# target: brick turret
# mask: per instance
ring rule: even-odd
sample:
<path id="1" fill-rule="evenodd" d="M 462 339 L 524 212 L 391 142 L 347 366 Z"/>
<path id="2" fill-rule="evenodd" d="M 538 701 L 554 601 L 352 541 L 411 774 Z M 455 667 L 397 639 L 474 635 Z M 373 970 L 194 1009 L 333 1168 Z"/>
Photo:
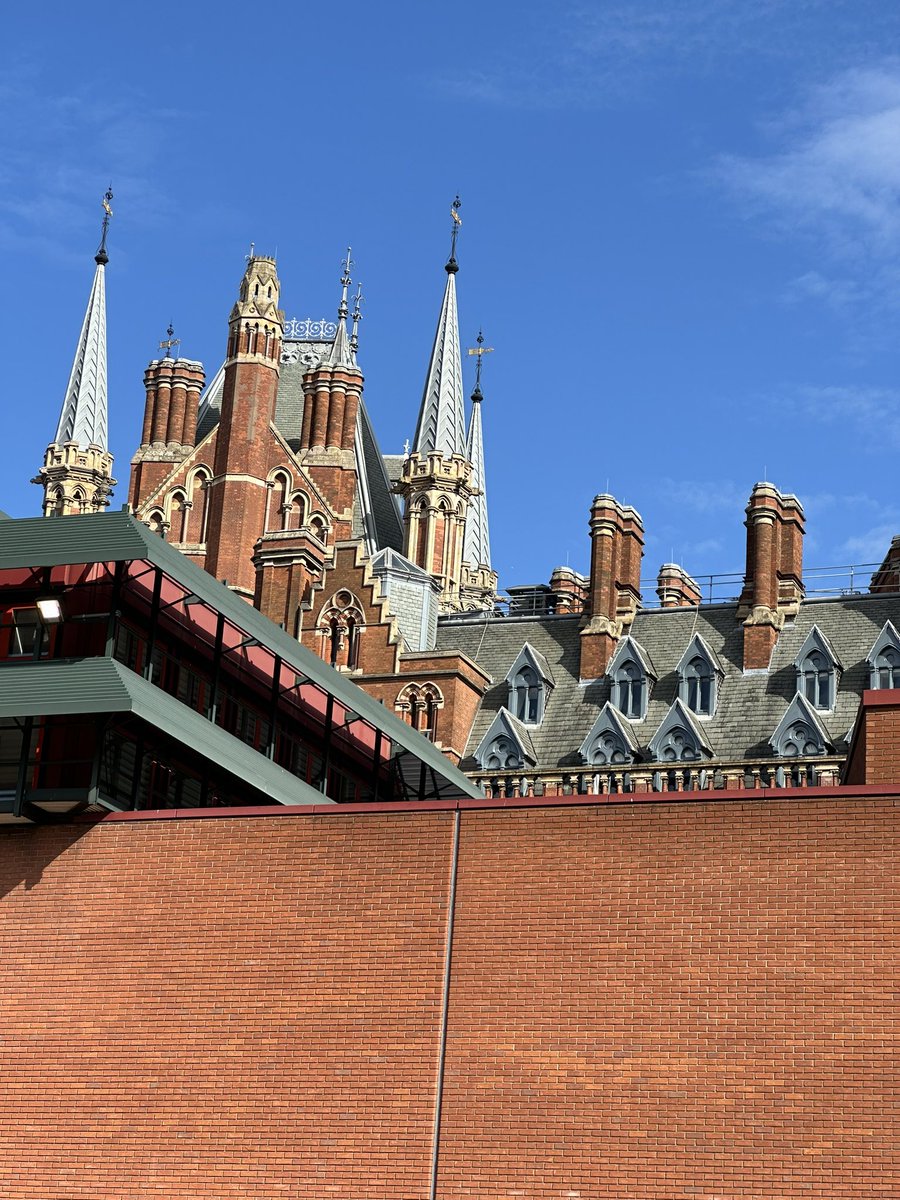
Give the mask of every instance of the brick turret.
<path id="1" fill-rule="evenodd" d="M 264 530 L 271 440 L 270 427 L 274 417 L 284 316 L 278 305 L 280 287 L 274 258 L 251 256 L 240 286 L 239 298 L 231 312 L 220 421 L 218 426 L 213 478 L 209 484 L 209 515 L 207 537 L 206 569 L 219 578 L 226 578 L 233 588 L 250 599 L 255 594 L 256 576 L 250 551 Z"/>
<path id="2" fill-rule="evenodd" d="M 657 593 L 662 608 L 694 606 L 700 604 L 702 598 L 699 585 L 682 567 L 674 563 L 666 563 L 660 567 L 657 583 Z"/>

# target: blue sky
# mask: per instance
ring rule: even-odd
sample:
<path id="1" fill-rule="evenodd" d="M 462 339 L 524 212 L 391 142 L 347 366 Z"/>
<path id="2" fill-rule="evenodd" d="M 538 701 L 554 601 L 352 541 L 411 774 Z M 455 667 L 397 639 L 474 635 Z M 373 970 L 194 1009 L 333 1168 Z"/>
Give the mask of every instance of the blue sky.
<path id="1" fill-rule="evenodd" d="M 593 494 L 608 489 L 643 515 L 646 531 L 645 575 L 673 556 L 695 575 L 743 569 L 743 507 L 754 481 L 765 477 L 800 496 L 808 513 L 807 564 L 826 565 L 879 559 L 900 522 L 894 454 L 900 449 L 900 9 L 885 0 L 700 0 L 573 3 L 397 3 L 253 7 L 226 2 L 94 9 L 50 0 L 39 24 L 21 4 L 5 14 L 0 63 L 0 242 L 8 291 L 0 340 L 3 356 L 0 506 L 15 516 L 39 512 L 39 490 L 29 484 L 56 425 L 91 277 L 103 191 L 111 179 L 115 195 L 108 276 L 111 435 L 121 504 L 143 414 L 142 374 L 171 318 L 185 355 L 203 360 L 211 376 L 223 357 L 227 318 L 250 242 L 277 256 L 287 316 L 333 316 L 343 249 L 350 242 L 365 296 L 360 355 L 370 412 L 386 453 L 412 437 L 444 280 L 449 202 L 458 190 L 463 200 L 458 283 L 462 337 L 471 346 L 480 324 L 494 352 L 486 362 L 484 420 L 494 564 L 504 584 L 545 581 L 556 564 L 588 567 L 587 515 Z"/>

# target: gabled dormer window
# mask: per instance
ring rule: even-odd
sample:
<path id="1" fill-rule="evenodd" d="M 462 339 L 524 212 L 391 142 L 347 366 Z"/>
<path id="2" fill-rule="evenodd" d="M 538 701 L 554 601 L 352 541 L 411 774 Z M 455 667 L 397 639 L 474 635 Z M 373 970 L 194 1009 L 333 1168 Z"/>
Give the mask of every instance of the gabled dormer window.
<path id="1" fill-rule="evenodd" d="M 607 675 L 611 682 L 610 698 L 614 706 L 629 720 L 642 720 L 646 714 L 651 680 L 655 683 L 657 676 L 648 653 L 629 635 L 621 639 L 607 669 Z"/>
<path id="2" fill-rule="evenodd" d="M 825 711 L 833 710 L 836 691 L 837 675 L 842 666 L 828 638 L 814 624 L 794 662 L 797 676 L 797 690 L 816 710 Z"/>
<path id="3" fill-rule="evenodd" d="M 712 755 L 712 749 L 683 701 L 679 697 L 672 705 L 650 742 L 648 747 L 652 762 L 693 762 Z"/>
<path id="4" fill-rule="evenodd" d="M 482 770 L 493 771 L 521 770 L 527 765 L 536 765 L 536 757 L 528 730 L 505 708 L 501 708 L 495 717 L 476 750 L 474 756 Z"/>
<path id="5" fill-rule="evenodd" d="M 608 701 L 603 707 L 596 721 L 581 746 L 580 755 L 583 763 L 593 766 L 611 766 L 631 764 L 637 756 L 638 748 L 628 723 L 622 719 L 618 709 Z"/>
<path id="6" fill-rule="evenodd" d="M 526 642 L 507 674 L 508 696 L 508 710 L 525 725 L 538 725 L 543 718 L 546 702 L 554 683 L 552 673 L 545 656 Z"/>
<path id="7" fill-rule="evenodd" d="M 824 754 L 828 748 L 827 734 L 818 717 L 811 701 L 800 693 L 795 696 L 770 739 L 770 745 L 777 756 L 789 758 L 805 757 Z"/>
<path id="8" fill-rule="evenodd" d="M 679 682 L 679 697 L 690 711 L 699 716 L 711 716 L 715 713 L 719 686 L 725 675 L 716 654 L 699 634 L 694 634 L 677 667 Z"/>
<path id="9" fill-rule="evenodd" d="M 870 676 L 869 683 L 870 688 L 881 690 L 900 688 L 900 636 L 891 621 L 887 621 L 867 656 Z"/>

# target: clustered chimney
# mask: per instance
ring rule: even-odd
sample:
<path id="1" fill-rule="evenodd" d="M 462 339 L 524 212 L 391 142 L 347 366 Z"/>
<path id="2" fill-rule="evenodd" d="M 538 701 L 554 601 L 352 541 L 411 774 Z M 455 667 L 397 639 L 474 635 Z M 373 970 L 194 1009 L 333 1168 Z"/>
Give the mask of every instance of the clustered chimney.
<path id="1" fill-rule="evenodd" d="M 609 494 L 595 496 L 590 519 L 591 549 L 591 569 L 589 585 L 589 622 L 581 634 L 581 679 L 595 679 L 603 676 L 618 639 L 624 629 L 630 625 L 640 604 L 640 573 L 643 550 L 643 523 L 635 508 L 621 505 Z"/>
<path id="2" fill-rule="evenodd" d="M 805 530 L 805 519 L 802 506 L 796 496 L 781 493 L 770 483 L 760 482 L 753 488 L 746 511 L 747 551 L 745 578 L 738 611 L 744 625 L 743 670 L 768 670 L 772 652 L 786 617 L 796 614 L 804 593 L 802 578 L 802 541 Z"/>
<path id="3" fill-rule="evenodd" d="M 144 377 L 146 399 L 141 446 L 162 449 L 189 449 L 195 446 L 199 398 L 204 386 L 204 371 L 201 363 L 185 359 L 166 358 L 150 362 Z"/>
<path id="4" fill-rule="evenodd" d="M 700 604 L 702 598 L 700 588 L 696 581 L 676 563 L 666 563 L 660 567 L 657 583 L 657 593 L 662 608 L 691 607 Z"/>
<path id="5" fill-rule="evenodd" d="M 568 567 L 559 566 L 554 569 L 550 578 L 550 587 L 552 598 L 553 610 L 557 615 L 583 613 L 587 607 L 589 595 L 589 581 L 587 577 Z"/>

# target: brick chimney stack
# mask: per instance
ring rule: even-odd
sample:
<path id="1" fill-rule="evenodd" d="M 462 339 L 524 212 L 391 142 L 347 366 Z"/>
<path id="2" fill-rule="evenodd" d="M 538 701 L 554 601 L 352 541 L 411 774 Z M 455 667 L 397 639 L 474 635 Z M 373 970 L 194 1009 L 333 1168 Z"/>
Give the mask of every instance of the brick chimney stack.
<path id="1" fill-rule="evenodd" d="M 183 460 L 195 445 L 199 402 L 205 381 L 203 363 L 181 358 L 175 360 L 167 355 L 164 359 L 151 361 L 144 374 L 145 406 L 141 444 L 133 459 L 129 500 L 133 509 L 137 508 L 142 500 L 151 495 L 172 470 L 175 464 Z"/>
<path id="2" fill-rule="evenodd" d="M 692 607 L 700 604 L 702 598 L 700 588 L 696 581 L 676 563 L 665 563 L 660 568 L 657 581 L 657 592 L 662 608 L 683 607 Z"/>
<path id="3" fill-rule="evenodd" d="M 743 670 L 766 670 L 786 616 L 795 614 L 803 597 L 802 568 L 802 540 L 805 530 L 805 519 L 802 506 L 795 496 L 781 493 L 771 483 L 761 482 L 754 486 L 746 511 L 747 551 L 745 578 L 738 611 L 744 625 Z"/>
<path id="4" fill-rule="evenodd" d="M 553 598 L 553 606 L 556 614 L 579 614 L 585 612 L 589 594 L 589 580 L 583 575 L 568 567 L 561 566 L 554 568 L 550 578 L 550 587 Z"/>
<path id="5" fill-rule="evenodd" d="M 589 621 L 581 633 L 581 679 L 595 679 L 603 676 L 618 639 L 625 628 L 630 625 L 640 604 L 640 569 L 643 550 L 643 522 L 634 508 L 620 505 L 610 494 L 596 496 L 591 510 L 590 529 L 592 548 L 588 603 Z"/>

